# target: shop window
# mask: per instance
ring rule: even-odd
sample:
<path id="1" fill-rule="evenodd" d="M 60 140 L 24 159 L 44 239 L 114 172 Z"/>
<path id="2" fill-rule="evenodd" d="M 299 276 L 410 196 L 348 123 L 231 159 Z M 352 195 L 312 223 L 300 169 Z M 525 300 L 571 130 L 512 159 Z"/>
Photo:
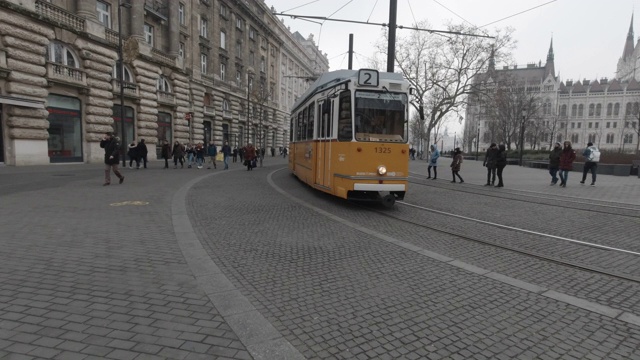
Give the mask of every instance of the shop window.
<path id="1" fill-rule="evenodd" d="M 166 140 L 172 147 L 172 119 L 171 114 L 163 112 L 158 112 L 157 117 L 157 139 L 156 150 L 157 158 L 160 159 L 161 157 L 161 151 L 163 143 Z"/>
<path id="2" fill-rule="evenodd" d="M 47 106 L 49 127 L 48 129 L 49 137 L 47 141 L 48 145 L 48 153 L 51 163 L 70 162 L 83 162 L 81 106 L 80 99 L 52 94 L 47 97 Z"/>
<path id="3" fill-rule="evenodd" d="M 113 113 L 114 127 L 114 134 L 119 137 L 125 144 L 129 144 L 133 141 L 135 141 L 135 136 L 134 132 L 135 126 L 134 115 L 134 111 L 132 107 L 124 106 L 124 131 L 125 129 L 124 139 L 122 136 L 122 125 L 123 119 L 121 115 L 121 109 L 120 105 L 114 105 L 112 109 Z"/>

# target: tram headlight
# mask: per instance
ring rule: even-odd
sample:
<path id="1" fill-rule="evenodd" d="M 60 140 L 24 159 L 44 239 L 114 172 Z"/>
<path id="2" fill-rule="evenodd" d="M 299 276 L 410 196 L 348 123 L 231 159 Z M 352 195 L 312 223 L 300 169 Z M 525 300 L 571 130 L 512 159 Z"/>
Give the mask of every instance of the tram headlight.
<path id="1" fill-rule="evenodd" d="M 379 175 L 385 175 L 387 173 L 387 169 L 384 165 L 380 165 L 377 170 Z"/>

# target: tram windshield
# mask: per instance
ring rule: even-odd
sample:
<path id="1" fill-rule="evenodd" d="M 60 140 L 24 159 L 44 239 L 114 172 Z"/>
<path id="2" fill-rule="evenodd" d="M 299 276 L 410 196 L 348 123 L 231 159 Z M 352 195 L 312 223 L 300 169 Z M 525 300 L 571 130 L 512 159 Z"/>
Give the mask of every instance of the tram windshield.
<path id="1" fill-rule="evenodd" d="M 406 94 L 402 93 L 362 91 L 356 91 L 355 96 L 354 118 L 355 130 L 355 136 L 357 141 L 365 141 L 406 142 L 406 118 L 408 101 Z"/>

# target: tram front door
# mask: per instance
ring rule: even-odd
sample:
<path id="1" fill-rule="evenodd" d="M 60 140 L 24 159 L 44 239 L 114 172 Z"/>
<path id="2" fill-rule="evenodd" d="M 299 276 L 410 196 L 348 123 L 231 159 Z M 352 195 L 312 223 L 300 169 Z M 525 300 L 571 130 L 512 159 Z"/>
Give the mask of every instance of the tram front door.
<path id="1" fill-rule="evenodd" d="M 327 188 L 331 188 L 331 173 L 330 175 L 331 167 L 331 152 L 332 144 L 331 140 L 333 131 L 331 111 L 331 101 L 324 101 L 318 104 L 318 114 L 317 119 L 319 119 L 316 137 L 319 140 L 316 142 L 315 157 L 316 161 L 315 166 L 315 184 Z"/>

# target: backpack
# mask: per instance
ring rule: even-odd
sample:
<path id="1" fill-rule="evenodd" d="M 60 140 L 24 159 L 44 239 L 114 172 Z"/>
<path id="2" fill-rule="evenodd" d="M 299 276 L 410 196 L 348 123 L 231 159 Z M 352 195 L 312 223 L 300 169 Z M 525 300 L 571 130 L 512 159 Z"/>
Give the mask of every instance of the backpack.
<path id="1" fill-rule="evenodd" d="M 587 159 L 590 162 L 599 162 L 601 153 L 600 152 L 597 148 L 594 147 L 589 150 L 591 150 L 589 155 Z"/>

